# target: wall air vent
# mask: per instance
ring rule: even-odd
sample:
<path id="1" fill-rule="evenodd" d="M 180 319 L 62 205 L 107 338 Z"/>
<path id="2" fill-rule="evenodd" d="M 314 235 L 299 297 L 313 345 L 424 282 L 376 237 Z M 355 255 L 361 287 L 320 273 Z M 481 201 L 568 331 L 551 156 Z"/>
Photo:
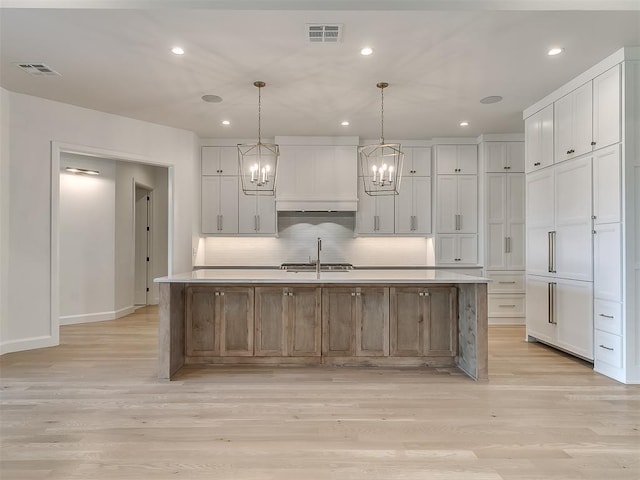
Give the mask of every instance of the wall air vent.
<path id="1" fill-rule="evenodd" d="M 61 74 L 57 72 L 45 64 L 41 63 L 15 63 L 16 66 L 27 73 L 33 76 L 61 76 Z"/>
<path id="2" fill-rule="evenodd" d="M 322 24 L 307 24 L 307 39 L 309 43 L 336 43 L 341 41 L 343 28 L 342 24 L 334 24 L 330 25 Z"/>

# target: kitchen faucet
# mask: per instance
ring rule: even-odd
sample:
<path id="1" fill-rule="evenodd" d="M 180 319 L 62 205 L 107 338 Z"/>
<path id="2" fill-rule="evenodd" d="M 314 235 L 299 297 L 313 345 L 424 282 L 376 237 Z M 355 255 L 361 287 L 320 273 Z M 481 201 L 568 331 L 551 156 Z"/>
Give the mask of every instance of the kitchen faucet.
<path id="1" fill-rule="evenodd" d="M 319 236 L 317 239 L 317 250 L 316 269 L 317 279 L 320 279 L 321 264 L 320 257 L 320 252 L 322 248 L 321 242 L 321 238 Z"/>

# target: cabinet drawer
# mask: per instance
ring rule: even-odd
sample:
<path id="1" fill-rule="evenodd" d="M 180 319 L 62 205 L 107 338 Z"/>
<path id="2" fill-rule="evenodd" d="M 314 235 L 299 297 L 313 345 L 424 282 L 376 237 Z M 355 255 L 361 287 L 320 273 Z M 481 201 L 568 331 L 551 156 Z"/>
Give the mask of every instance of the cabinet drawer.
<path id="1" fill-rule="evenodd" d="M 594 307 L 594 323 L 595 329 L 618 335 L 622 335 L 622 326 L 621 303 L 596 299 Z"/>
<path id="2" fill-rule="evenodd" d="M 488 295 L 488 317 L 525 317 L 525 298 L 524 294 L 520 295 Z"/>
<path id="3" fill-rule="evenodd" d="M 487 277 L 492 280 L 488 285 L 488 293 L 525 293 L 525 279 L 524 274 L 514 273 L 499 273 L 487 272 Z"/>
<path id="4" fill-rule="evenodd" d="M 622 368 L 622 341 L 620 336 L 615 335 L 597 330 L 595 332 L 595 358 L 596 362 L 603 362 L 617 368 Z"/>

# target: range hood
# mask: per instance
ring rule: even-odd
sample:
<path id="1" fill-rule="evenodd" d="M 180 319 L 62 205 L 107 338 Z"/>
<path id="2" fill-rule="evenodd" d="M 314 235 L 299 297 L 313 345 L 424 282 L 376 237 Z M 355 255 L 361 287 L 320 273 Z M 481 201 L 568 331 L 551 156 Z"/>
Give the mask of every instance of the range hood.
<path id="1" fill-rule="evenodd" d="M 316 212 L 339 211 L 356 211 L 358 202 L 357 173 L 357 149 L 360 137 L 288 137 L 276 137 L 275 142 L 280 146 L 280 153 L 276 194 L 276 210 L 281 211 L 299 211 Z"/>

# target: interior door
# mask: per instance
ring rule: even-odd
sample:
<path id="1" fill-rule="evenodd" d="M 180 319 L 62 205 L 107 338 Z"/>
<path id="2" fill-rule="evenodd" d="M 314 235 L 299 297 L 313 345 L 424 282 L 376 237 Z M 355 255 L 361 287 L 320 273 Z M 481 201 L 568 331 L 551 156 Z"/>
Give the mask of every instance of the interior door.
<path id="1" fill-rule="evenodd" d="M 135 242 L 134 305 L 148 305 L 147 292 L 150 284 L 148 280 L 152 273 L 149 267 L 150 257 L 150 199 L 151 191 L 137 185 L 135 185 Z"/>

